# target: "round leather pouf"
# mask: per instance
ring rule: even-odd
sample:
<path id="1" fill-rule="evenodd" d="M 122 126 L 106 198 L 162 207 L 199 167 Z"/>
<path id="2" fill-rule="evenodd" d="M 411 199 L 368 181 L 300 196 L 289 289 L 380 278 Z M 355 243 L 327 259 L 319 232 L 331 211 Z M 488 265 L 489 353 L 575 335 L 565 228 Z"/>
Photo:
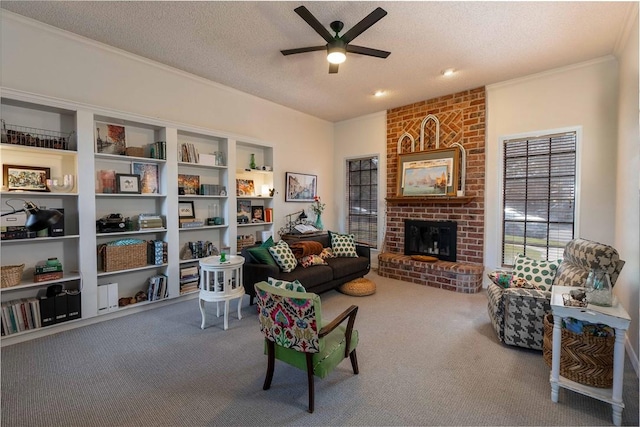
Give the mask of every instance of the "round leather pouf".
<path id="1" fill-rule="evenodd" d="M 338 287 L 339 291 L 347 295 L 354 296 L 365 296 L 370 295 L 376 292 L 376 284 L 372 281 L 368 279 L 364 278 L 358 278 L 344 284 Z"/>

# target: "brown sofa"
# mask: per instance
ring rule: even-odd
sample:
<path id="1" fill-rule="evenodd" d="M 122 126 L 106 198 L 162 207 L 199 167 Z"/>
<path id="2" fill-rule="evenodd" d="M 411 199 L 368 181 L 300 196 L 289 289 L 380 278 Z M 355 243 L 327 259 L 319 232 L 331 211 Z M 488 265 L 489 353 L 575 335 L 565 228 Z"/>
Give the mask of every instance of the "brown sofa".
<path id="1" fill-rule="evenodd" d="M 244 248 L 240 254 L 246 259 L 243 268 L 243 279 L 245 291 L 250 297 L 250 304 L 253 305 L 255 295 L 254 284 L 263 281 L 267 281 L 268 277 L 288 281 L 298 280 L 308 292 L 319 293 L 332 289 L 347 282 L 366 275 L 370 269 L 370 250 L 368 246 L 356 244 L 356 251 L 359 257 L 343 257 L 326 259 L 327 265 L 318 265 L 305 268 L 299 264 L 293 271 L 286 273 L 281 271 L 279 267 L 260 263 L 248 252 L 248 248 Z M 331 247 L 329 234 L 302 236 L 295 240 L 313 240 L 321 243 L 323 247 Z"/>

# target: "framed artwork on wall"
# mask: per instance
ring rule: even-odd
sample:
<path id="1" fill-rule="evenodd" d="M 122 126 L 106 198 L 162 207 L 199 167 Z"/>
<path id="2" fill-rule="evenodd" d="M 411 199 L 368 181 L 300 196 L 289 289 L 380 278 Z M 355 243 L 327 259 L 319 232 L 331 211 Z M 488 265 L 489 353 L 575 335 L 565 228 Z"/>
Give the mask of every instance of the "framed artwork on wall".
<path id="1" fill-rule="evenodd" d="M 286 172 L 286 176 L 285 178 L 286 184 L 285 201 L 304 202 L 314 202 L 314 197 L 317 193 L 317 176 L 313 175 L 290 172 Z"/>
<path id="2" fill-rule="evenodd" d="M 459 149 L 454 147 L 403 154 L 398 155 L 398 186 L 397 195 L 404 197 L 421 196 L 456 196 L 459 170 Z"/>

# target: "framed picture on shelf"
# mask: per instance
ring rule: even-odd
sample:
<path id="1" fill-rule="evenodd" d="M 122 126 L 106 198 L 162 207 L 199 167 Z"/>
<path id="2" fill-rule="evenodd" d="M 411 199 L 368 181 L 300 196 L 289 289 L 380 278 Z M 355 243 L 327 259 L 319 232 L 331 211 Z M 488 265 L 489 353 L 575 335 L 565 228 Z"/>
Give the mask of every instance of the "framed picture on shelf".
<path id="1" fill-rule="evenodd" d="M 264 211 L 264 207 L 262 206 L 252 205 L 251 208 L 251 222 L 264 222 L 265 220 Z"/>
<path id="2" fill-rule="evenodd" d="M 48 192 L 49 190 L 46 183 L 47 179 L 50 179 L 50 168 L 33 166 L 11 165 L 4 164 L 3 167 L 3 182 L 9 191 L 31 191 Z"/>
<path id="3" fill-rule="evenodd" d="M 195 218 L 195 214 L 194 203 L 193 201 L 179 201 L 178 203 L 178 207 L 179 219 L 188 219 Z"/>
<path id="4" fill-rule="evenodd" d="M 250 222 L 250 218 L 252 214 L 251 209 L 251 200 L 237 200 L 237 224 L 246 224 Z"/>
<path id="5" fill-rule="evenodd" d="M 399 154 L 398 159 L 398 196 L 455 196 L 458 185 L 459 161 L 459 150 L 455 148 L 443 148 L 415 153 Z"/>
<path id="6" fill-rule="evenodd" d="M 126 194 L 141 194 L 140 185 L 140 178 L 138 175 L 128 174 L 116 174 L 116 189 L 117 193 Z"/>
<path id="7" fill-rule="evenodd" d="M 144 194 L 154 194 L 159 193 L 158 164 L 136 162 L 132 162 L 132 173 L 140 177 L 141 193 Z"/>
<path id="8" fill-rule="evenodd" d="M 96 129 L 95 136 L 95 149 L 96 153 L 112 154 L 117 155 L 124 155 L 126 150 L 126 126 L 101 122 L 95 122 Z"/>
<path id="9" fill-rule="evenodd" d="M 314 197 L 317 193 L 317 176 L 315 175 L 304 174 L 300 173 L 286 172 L 286 184 L 285 201 L 314 202 Z"/>
<path id="10" fill-rule="evenodd" d="M 200 187 L 200 176 L 196 175 L 178 174 L 178 188 L 179 194 L 190 195 L 198 195 Z"/>
<path id="11" fill-rule="evenodd" d="M 254 181 L 246 179 L 236 179 L 236 196 L 254 196 L 255 192 Z"/>
<path id="12" fill-rule="evenodd" d="M 99 170 L 97 173 L 97 193 L 116 193 L 116 174 L 115 170 Z"/>

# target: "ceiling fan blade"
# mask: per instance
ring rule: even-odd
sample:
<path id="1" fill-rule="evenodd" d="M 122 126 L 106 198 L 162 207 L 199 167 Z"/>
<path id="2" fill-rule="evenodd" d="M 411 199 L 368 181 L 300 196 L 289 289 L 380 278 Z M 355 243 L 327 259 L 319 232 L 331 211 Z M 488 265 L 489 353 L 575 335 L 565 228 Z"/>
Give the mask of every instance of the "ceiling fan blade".
<path id="1" fill-rule="evenodd" d="M 327 43 L 331 42 L 335 39 L 331 34 L 311 13 L 307 8 L 303 6 L 298 7 L 293 10 L 314 29 L 321 37 L 327 41 Z"/>
<path id="2" fill-rule="evenodd" d="M 343 35 L 342 34 L 341 38 L 345 43 L 349 43 L 363 32 L 373 25 L 378 21 L 384 17 L 388 13 L 383 9 L 379 7 L 372 12 L 367 16 L 355 25 Z"/>
<path id="3" fill-rule="evenodd" d="M 347 45 L 346 50 L 347 52 L 352 53 L 377 57 L 382 58 L 387 58 L 391 52 L 375 49 L 364 47 L 352 45 Z"/>
<path id="4" fill-rule="evenodd" d="M 336 64 L 330 63 L 329 70 L 329 74 L 338 73 L 339 64 Z"/>
<path id="5" fill-rule="evenodd" d="M 287 55 L 316 51 L 325 50 L 327 49 L 326 45 L 322 46 L 318 46 L 299 48 L 293 49 L 281 50 L 281 53 L 286 56 Z"/>

